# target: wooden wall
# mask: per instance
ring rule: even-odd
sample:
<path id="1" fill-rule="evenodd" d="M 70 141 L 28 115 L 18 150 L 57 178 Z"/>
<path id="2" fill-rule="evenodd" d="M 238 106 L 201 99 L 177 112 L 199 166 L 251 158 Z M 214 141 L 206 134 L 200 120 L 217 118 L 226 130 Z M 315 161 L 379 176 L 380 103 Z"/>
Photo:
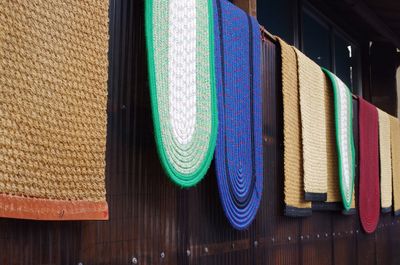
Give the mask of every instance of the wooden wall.
<path id="1" fill-rule="evenodd" d="M 62 264 L 100 265 L 135 264 L 179 264 L 236 265 L 252 264 L 293 265 L 300 264 L 321 265 L 338 264 L 381 265 L 400 264 L 400 221 L 389 214 L 383 215 L 376 233 L 368 236 L 362 232 L 357 216 L 346 216 L 332 212 L 315 212 L 312 217 L 300 219 L 283 217 L 282 118 L 282 101 L 279 72 L 278 49 L 272 41 L 263 42 L 263 91 L 264 117 L 263 121 L 264 159 L 264 193 L 257 217 L 249 230 L 238 232 L 231 228 L 224 215 L 219 200 L 216 179 L 213 165 L 204 180 L 195 188 L 184 190 L 172 185 L 163 172 L 157 157 L 151 118 L 144 35 L 143 0 L 111 0 L 110 21 L 110 53 L 109 108 L 107 156 L 107 197 L 110 209 L 110 221 L 93 222 L 41 222 L 6 219 L 0 219 L 0 264 L 30 264 L 39 265 Z"/>

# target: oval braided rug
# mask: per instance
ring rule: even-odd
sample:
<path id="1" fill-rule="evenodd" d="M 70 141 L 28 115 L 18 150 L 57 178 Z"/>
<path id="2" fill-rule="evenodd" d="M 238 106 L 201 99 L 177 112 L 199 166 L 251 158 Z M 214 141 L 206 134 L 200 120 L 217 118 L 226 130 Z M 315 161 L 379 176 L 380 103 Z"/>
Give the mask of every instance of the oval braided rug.
<path id="1" fill-rule="evenodd" d="M 263 185 L 262 128 L 262 96 L 260 74 L 261 37 L 258 22 L 227 1 L 223 0 L 214 0 L 215 34 L 216 77 L 218 100 L 219 126 L 216 153 L 216 169 L 220 196 L 225 213 L 232 226 L 237 229 L 245 229 L 250 225 L 255 216 L 260 203 Z"/>
<path id="2" fill-rule="evenodd" d="M 217 116 L 214 71 L 213 30 L 213 15 L 212 0 L 147 0 L 145 4 L 146 20 L 146 37 L 147 43 L 151 98 L 154 128 L 158 151 L 161 162 L 167 174 L 173 182 L 183 187 L 193 186 L 201 180 L 207 171 L 211 162 L 215 146 L 217 129 Z"/>
<path id="3" fill-rule="evenodd" d="M 339 179 L 340 189 L 343 205 L 346 210 L 350 210 L 351 208 L 354 184 L 355 166 L 355 151 L 353 133 L 353 126 L 352 97 L 349 89 L 338 77 L 326 69 L 323 68 L 323 70 L 329 78 L 331 82 L 333 91 L 334 99 L 335 126 L 336 136 L 336 144 L 338 153 Z"/>
<path id="4" fill-rule="evenodd" d="M 379 221 L 380 209 L 379 171 L 378 134 L 378 113 L 376 107 L 359 97 L 359 142 L 360 166 L 359 189 L 359 213 L 362 226 L 367 233 L 371 233 L 374 232 Z"/>

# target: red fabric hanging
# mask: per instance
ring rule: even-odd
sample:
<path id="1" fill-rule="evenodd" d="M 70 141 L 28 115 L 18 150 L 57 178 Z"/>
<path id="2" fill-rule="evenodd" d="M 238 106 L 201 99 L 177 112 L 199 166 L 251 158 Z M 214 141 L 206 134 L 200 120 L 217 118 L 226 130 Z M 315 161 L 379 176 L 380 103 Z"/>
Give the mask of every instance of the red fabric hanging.
<path id="1" fill-rule="evenodd" d="M 379 221 L 380 205 L 379 180 L 379 164 L 378 141 L 378 113 L 376 107 L 359 97 L 359 139 L 360 145 L 359 149 L 360 165 L 359 190 L 359 213 L 362 226 L 367 233 L 371 233 L 375 231 Z"/>

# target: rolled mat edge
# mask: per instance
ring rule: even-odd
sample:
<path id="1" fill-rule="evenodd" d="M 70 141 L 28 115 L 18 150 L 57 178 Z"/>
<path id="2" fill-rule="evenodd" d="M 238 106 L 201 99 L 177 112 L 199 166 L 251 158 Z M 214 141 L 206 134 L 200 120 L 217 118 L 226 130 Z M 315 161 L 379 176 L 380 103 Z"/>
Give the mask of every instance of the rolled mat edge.
<path id="1" fill-rule="evenodd" d="M 8 218 L 37 220 L 58 221 L 83 220 L 109 220 L 109 215 L 107 202 L 99 201 L 100 202 L 82 201 L 70 201 L 54 200 L 34 198 L 1 194 L 0 195 L 0 216 Z"/>
<path id="2" fill-rule="evenodd" d="M 319 193 L 305 192 L 305 200 L 308 201 L 321 202 L 325 202 L 327 199 L 327 193 Z"/>
<path id="3" fill-rule="evenodd" d="M 387 208 L 383 208 L 381 209 L 381 213 L 386 214 L 386 213 L 390 213 L 392 211 L 392 207 L 385 207 Z"/>

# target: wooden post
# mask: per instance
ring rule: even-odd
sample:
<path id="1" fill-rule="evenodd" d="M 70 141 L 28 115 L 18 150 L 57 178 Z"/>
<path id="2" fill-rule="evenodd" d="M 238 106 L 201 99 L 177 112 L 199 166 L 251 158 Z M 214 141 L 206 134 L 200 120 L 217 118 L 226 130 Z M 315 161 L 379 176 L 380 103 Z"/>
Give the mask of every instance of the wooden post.
<path id="1" fill-rule="evenodd" d="M 257 8 L 256 4 L 257 0 L 233 0 L 233 3 L 248 13 L 252 16 L 256 17 L 257 15 Z"/>

